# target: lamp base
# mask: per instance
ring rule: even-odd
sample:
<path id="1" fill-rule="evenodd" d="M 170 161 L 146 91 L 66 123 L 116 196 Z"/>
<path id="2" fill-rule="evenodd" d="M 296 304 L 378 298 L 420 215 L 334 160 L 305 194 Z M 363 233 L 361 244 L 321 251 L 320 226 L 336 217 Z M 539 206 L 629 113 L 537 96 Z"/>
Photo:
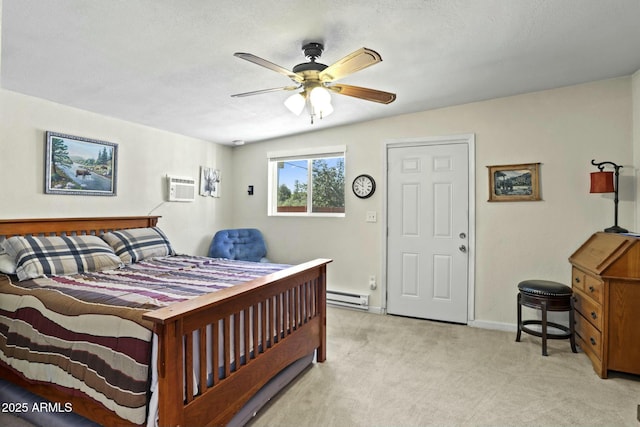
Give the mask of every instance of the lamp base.
<path id="1" fill-rule="evenodd" d="M 623 228 L 616 225 L 613 226 L 608 228 L 607 227 L 604 231 L 608 233 L 627 233 L 628 231 L 628 230 Z"/>

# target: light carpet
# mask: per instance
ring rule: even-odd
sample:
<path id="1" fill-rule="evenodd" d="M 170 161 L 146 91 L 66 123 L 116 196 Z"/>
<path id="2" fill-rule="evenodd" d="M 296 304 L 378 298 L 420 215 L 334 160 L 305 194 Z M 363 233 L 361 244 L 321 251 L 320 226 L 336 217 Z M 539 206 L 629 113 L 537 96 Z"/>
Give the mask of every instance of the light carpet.
<path id="1" fill-rule="evenodd" d="M 540 339 L 524 334 L 520 343 L 515 343 L 515 333 L 511 333 L 401 317 L 380 315 L 329 307 L 327 323 L 327 362 L 314 364 L 260 411 L 250 423 L 250 427 L 331 427 L 370 426 L 393 427 L 434 426 L 640 426 L 637 409 L 640 404 L 640 376 L 611 373 L 609 379 L 603 380 L 596 375 L 586 354 L 572 354 L 568 340 L 549 340 L 549 357 L 542 357 Z M 0 413 L 0 426 L 26 427 L 32 424 Z"/>
<path id="2" fill-rule="evenodd" d="M 541 339 L 524 333 L 521 342 L 515 343 L 515 333 L 400 317 L 379 315 L 329 307 L 327 325 L 327 362 L 313 366 L 268 404 L 250 423 L 250 427 L 273 426 L 321 426 L 325 427 L 372 426 L 550 426 L 574 425 L 595 426 L 640 426 L 637 418 L 640 401 L 640 376 L 610 373 L 610 379 L 600 379 L 595 373 L 586 354 L 572 354 L 568 340 L 552 340 L 548 341 L 549 357 L 541 356 Z"/>

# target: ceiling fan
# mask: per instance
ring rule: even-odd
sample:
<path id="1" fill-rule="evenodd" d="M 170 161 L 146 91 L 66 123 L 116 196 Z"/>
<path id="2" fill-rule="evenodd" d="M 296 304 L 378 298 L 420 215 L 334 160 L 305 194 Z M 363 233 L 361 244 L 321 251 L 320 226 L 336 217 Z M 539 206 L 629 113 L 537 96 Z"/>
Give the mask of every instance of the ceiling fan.
<path id="1" fill-rule="evenodd" d="M 295 85 L 260 90 L 230 95 L 234 97 L 242 97 L 279 91 L 300 91 L 291 96 L 285 101 L 285 105 L 295 114 L 299 115 L 306 106 L 311 117 L 311 124 L 316 116 L 320 118 L 327 116 L 333 111 L 330 92 L 385 104 L 393 102 L 396 98 L 396 94 L 373 89 L 343 84 L 335 84 L 334 82 L 356 72 L 382 61 L 381 56 L 376 52 L 367 48 L 360 48 L 329 66 L 315 61 L 322 55 L 324 47 L 321 43 L 313 42 L 303 45 L 302 49 L 309 62 L 299 64 L 289 70 L 249 53 L 236 52 L 235 56 L 277 72 L 291 78 Z"/>

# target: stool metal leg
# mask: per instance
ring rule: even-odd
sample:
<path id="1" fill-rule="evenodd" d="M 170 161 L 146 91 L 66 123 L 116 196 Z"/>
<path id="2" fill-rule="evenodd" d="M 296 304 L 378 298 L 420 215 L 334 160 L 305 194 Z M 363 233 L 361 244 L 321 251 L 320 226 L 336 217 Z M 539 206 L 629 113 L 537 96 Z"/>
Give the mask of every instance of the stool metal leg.
<path id="1" fill-rule="evenodd" d="M 521 295 L 519 292 L 517 295 L 517 331 L 516 342 L 520 342 L 522 328 L 522 324 Z"/>
<path id="2" fill-rule="evenodd" d="M 546 300 L 541 302 L 542 318 L 542 354 L 544 356 L 548 356 L 547 349 L 547 304 Z"/>

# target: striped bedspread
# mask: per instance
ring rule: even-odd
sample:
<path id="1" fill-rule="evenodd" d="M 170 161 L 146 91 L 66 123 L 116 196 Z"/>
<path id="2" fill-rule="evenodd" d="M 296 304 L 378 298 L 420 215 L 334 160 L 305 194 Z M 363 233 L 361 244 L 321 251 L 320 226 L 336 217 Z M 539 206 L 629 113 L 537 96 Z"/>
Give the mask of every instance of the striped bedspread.
<path id="1" fill-rule="evenodd" d="M 287 267 L 279 264 L 257 263 L 187 256 L 172 256 L 141 261 L 122 269 L 67 276 L 51 277 L 20 282 L 16 280 L 0 281 L 0 364 L 14 369 L 31 382 L 52 383 L 74 395 L 83 394 L 99 402 L 123 418 L 138 424 L 145 424 L 149 394 L 152 324 L 141 317 L 145 312 L 205 294 L 275 272 Z"/>

